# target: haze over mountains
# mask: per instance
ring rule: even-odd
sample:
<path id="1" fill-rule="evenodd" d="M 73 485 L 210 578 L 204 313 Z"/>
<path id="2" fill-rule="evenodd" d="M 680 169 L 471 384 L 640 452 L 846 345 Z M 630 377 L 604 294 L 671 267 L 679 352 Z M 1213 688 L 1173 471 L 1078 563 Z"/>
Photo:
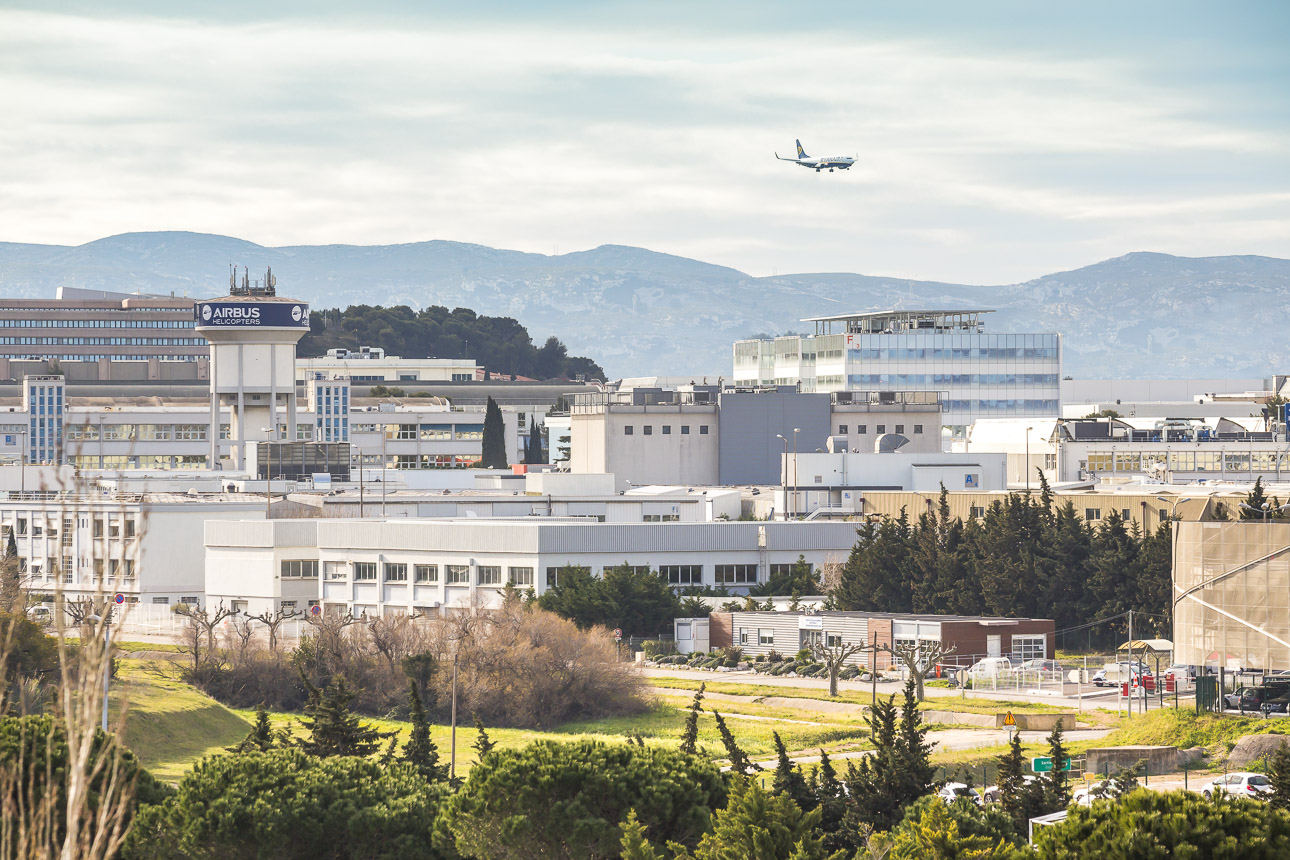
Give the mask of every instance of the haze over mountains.
<path id="1" fill-rule="evenodd" d="M 1064 373 L 1079 378 L 1257 377 L 1290 369 L 1290 260 L 1252 256 L 1189 258 L 1139 252 L 1014 285 L 964 285 L 842 273 L 752 277 L 729 268 L 632 247 L 611 245 L 554 257 L 445 241 L 383 246 L 324 245 L 269 248 L 231 237 L 181 232 L 125 233 L 74 247 L 0 243 L 0 296 L 51 297 L 59 286 L 211 296 L 227 293 L 227 264 L 247 265 L 254 276 L 272 265 L 282 294 L 310 301 L 315 309 L 361 304 L 465 306 L 485 314 L 515 316 L 539 343 L 553 333 L 574 353 L 595 358 L 611 376 L 650 374 L 731 374 L 731 342 L 747 336 L 808 330 L 801 317 L 896 307 L 993 308 L 986 329 L 999 332 L 1057 331 L 1064 336 Z"/>

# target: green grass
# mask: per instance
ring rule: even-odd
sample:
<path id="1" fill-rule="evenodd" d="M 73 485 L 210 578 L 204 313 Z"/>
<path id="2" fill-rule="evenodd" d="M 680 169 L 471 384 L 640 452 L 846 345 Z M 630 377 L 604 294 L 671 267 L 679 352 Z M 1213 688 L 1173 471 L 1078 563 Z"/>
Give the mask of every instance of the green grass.
<path id="1" fill-rule="evenodd" d="M 112 686 L 113 709 L 118 708 L 123 695 L 128 703 L 125 727 L 125 741 L 155 777 L 165 782 L 173 782 L 181 778 L 197 760 L 210 753 L 217 753 L 244 738 L 251 726 L 247 721 L 191 686 L 156 675 L 148 663 L 122 659 Z"/>
<path id="2" fill-rule="evenodd" d="M 1103 741 L 1104 745 L 1171 745 L 1183 749 L 1197 746 L 1210 748 L 1222 745 L 1227 752 L 1241 737 L 1252 734 L 1290 734 L 1290 724 L 1285 720 L 1267 720 L 1262 718 L 1211 714 L 1197 715 L 1193 709 L 1162 709 L 1143 715 L 1136 715 L 1121 722 L 1118 730 Z"/>
<path id="3" fill-rule="evenodd" d="M 174 670 L 162 662 L 122 658 L 113 687 L 114 701 L 127 696 L 126 742 L 155 776 L 166 782 L 176 782 L 203 756 L 222 753 L 247 735 L 254 717 L 254 710 L 230 709 L 174 677 Z M 707 702 L 720 710 L 741 747 L 755 759 L 774 756 L 773 732 L 777 731 L 790 751 L 813 752 L 820 748 L 832 751 L 870 748 L 867 726 L 857 715 L 815 714 L 741 703 Z M 687 715 L 681 708 L 684 699 L 662 696 L 652 708 L 636 715 L 570 722 L 545 731 L 491 727 L 486 730 L 499 749 L 519 748 L 540 739 L 568 741 L 589 739 L 621 744 L 636 736 L 662 747 L 678 747 Z M 460 724 L 457 731 L 457 771 L 465 774 L 476 761 L 474 725 Z M 724 750 L 710 710 L 705 709 L 699 720 L 699 743 L 715 756 L 724 757 Z M 302 735 L 301 714 L 270 712 L 271 724 L 294 735 Z M 394 732 L 401 747 L 406 741 L 411 727 L 404 721 L 364 719 L 382 732 Z M 444 761 L 450 759 L 451 727 L 435 724 L 430 731 Z M 804 725 L 776 720 L 807 720 L 820 725 Z M 767 718 L 763 720 L 739 719 L 740 714 Z"/>
<path id="4" fill-rule="evenodd" d="M 654 677 L 646 679 L 647 684 L 657 688 L 688 690 L 696 690 L 705 682 L 707 691 L 757 697 L 771 696 L 814 700 L 837 701 L 867 705 L 873 703 L 870 692 L 841 689 L 837 697 L 830 697 L 825 689 L 769 685 L 752 682 L 729 682 L 711 681 L 701 678 Z M 974 713 L 1000 713 L 1008 711 L 1031 713 L 1058 713 L 1069 709 L 1057 708 L 1047 704 L 960 697 L 927 698 L 922 704 L 922 709 Z"/>

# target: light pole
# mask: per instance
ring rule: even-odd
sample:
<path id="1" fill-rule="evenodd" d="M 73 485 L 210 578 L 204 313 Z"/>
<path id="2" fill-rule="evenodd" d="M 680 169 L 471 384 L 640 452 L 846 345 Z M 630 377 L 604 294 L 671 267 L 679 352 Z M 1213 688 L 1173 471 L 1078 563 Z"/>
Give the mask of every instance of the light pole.
<path id="1" fill-rule="evenodd" d="M 266 506 L 265 510 L 266 514 L 266 522 L 271 518 L 271 483 L 272 449 L 267 443 L 273 441 L 276 434 L 276 428 L 261 428 L 262 432 L 269 434 L 269 438 L 266 442 Z"/>
<path id="2" fill-rule="evenodd" d="M 1290 504 L 1282 505 L 1274 509 L 1269 502 L 1265 502 L 1259 507 L 1255 507 L 1242 502 L 1239 507 L 1260 514 L 1263 522 L 1266 523 L 1274 510 L 1280 514 L 1290 510 Z"/>
<path id="3" fill-rule="evenodd" d="M 384 519 L 386 515 L 386 499 L 387 467 L 386 442 L 388 431 L 381 433 L 381 465 L 382 469 L 381 484 L 381 515 Z M 385 428 L 390 425 L 384 425 Z"/>
<path id="4" fill-rule="evenodd" d="M 789 508 L 787 487 L 788 479 L 788 440 L 781 434 L 776 434 L 776 438 L 780 439 L 784 444 L 784 452 L 781 469 L 783 497 L 785 506 L 784 511 L 784 519 L 788 520 L 788 506 Z"/>
<path id="5" fill-rule="evenodd" d="M 798 484 L 797 465 L 798 440 L 796 435 L 800 432 L 800 428 L 793 428 L 793 474 L 792 478 L 794 487 L 793 491 L 794 497 L 793 514 L 793 518 L 797 519 L 796 493 Z"/>

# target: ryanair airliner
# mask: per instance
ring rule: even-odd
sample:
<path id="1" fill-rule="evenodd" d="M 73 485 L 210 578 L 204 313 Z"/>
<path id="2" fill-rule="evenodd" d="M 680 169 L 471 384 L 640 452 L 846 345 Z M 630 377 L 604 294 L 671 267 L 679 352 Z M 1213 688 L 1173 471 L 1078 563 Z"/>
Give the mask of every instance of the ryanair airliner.
<path id="1" fill-rule="evenodd" d="M 799 140 L 796 140 L 797 158 L 782 158 L 775 152 L 775 157 L 780 160 L 790 161 L 805 167 L 814 169 L 818 172 L 826 167 L 832 173 L 835 168 L 844 170 L 848 169 L 857 159 L 847 156 L 838 156 L 818 158 L 811 158 L 805 152 Z"/>

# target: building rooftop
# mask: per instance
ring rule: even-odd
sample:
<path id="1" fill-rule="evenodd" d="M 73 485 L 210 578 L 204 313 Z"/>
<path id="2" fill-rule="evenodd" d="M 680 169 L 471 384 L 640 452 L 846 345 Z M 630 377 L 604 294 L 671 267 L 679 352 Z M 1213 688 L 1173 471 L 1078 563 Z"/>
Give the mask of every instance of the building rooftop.
<path id="1" fill-rule="evenodd" d="M 983 324 L 980 315 L 995 312 L 989 309 L 890 309 L 886 310 L 806 318 L 801 321 L 815 323 L 815 335 L 864 333 L 869 334 L 920 331 L 931 333 L 949 331 L 979 331 Z"/>

